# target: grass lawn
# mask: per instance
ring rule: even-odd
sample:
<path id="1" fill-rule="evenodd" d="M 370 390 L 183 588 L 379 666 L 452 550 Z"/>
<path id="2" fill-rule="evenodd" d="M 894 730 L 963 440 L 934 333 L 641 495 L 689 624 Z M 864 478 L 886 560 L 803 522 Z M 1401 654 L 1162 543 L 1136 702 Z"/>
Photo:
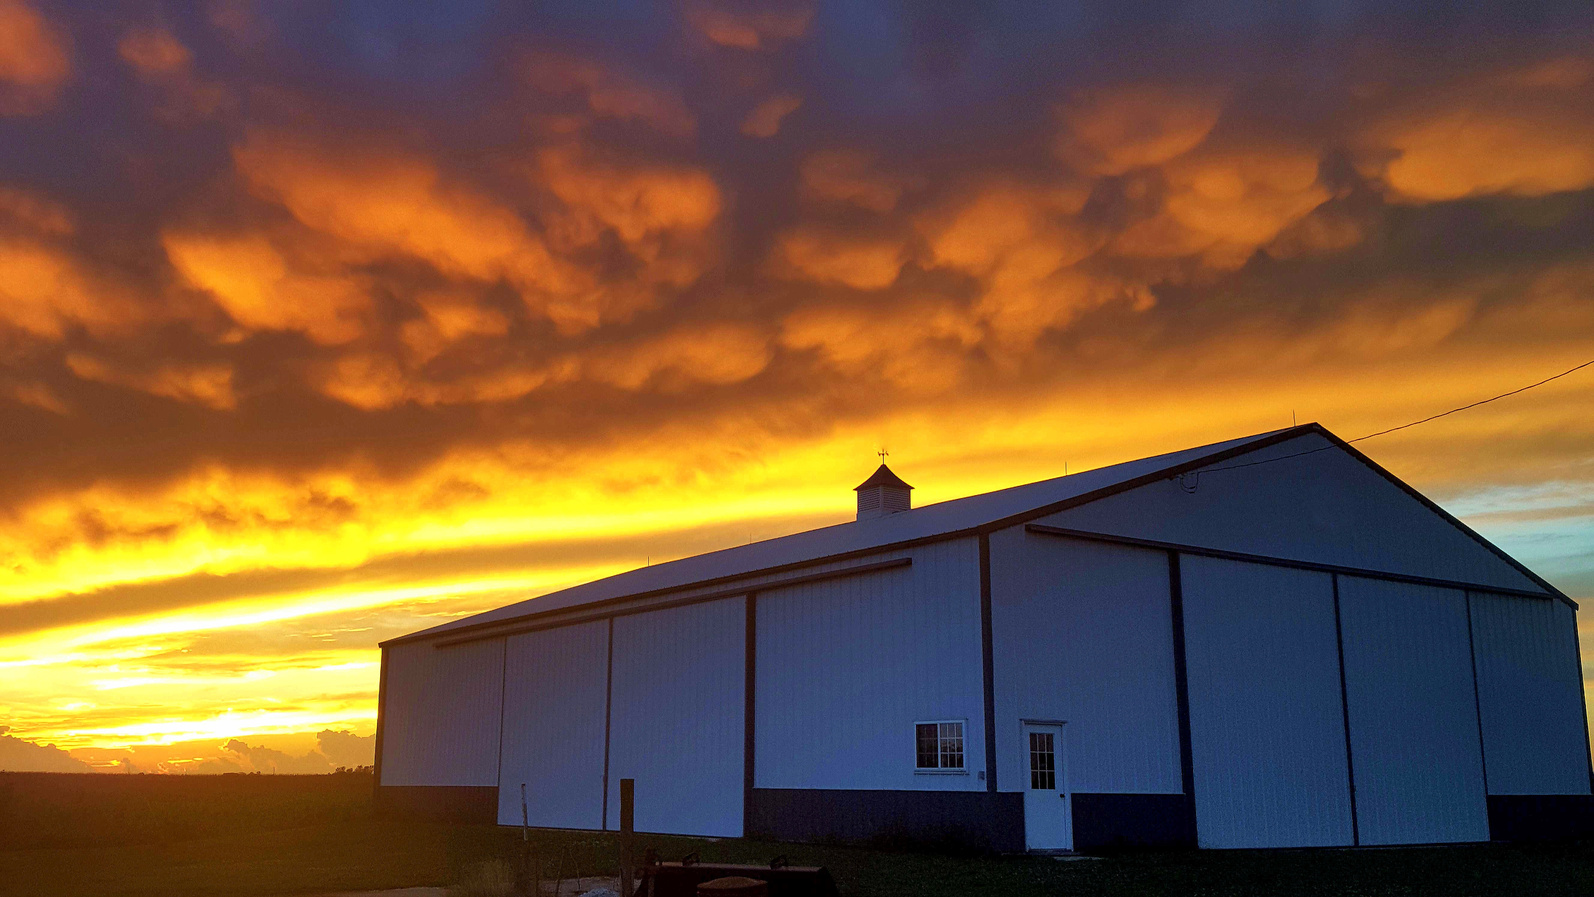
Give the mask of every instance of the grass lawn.
<path id="1" fill-rule="evenodd" d="M 415 823 L 374 817 L 369 810 L 369 776 L 128 777 L 0 774 L 0 894 L 34 897 L 57 895 L 129 895 L 267 897 L 455 883 L 474 868 L 513 857 L 519 849 L 519 832 L 495 827 Z M 847 848 L 638 836 L 670 860 L 697 849 L 705 861 L 761 862 L 783 853 L 795 864 L 827 865 L 848 897 L 915 895 L 1401 895 L 1594 895 L 1594 845 L 1491 846 L 1315 851 L 1147 853 L 1068 861 L 1026 857 L 956 857 Z M 582 833 L 533 832 L 533 849 L 549 877 L 563 864 L 565 876 L 612 873 L 618 859 L 612 837 Z"/>

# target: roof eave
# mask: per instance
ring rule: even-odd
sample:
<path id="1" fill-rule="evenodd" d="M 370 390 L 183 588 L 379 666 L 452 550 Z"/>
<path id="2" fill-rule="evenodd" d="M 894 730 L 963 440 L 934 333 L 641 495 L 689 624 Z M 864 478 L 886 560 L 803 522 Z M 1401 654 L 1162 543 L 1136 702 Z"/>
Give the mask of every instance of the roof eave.
<path id="1" fill-rule="evenodd" d="M 459 633 L 510 625 L 544 614 L 555 614 L 581 607 L 638 600 L 687 589 L 705 587 L 753 577 L 769 575 L 787 570 L 946 540 L 986 534 L 1081 505 L 1282 442 L 1308 432 L 1328 433 L 1320 425 L 1310 423 L 1260 436 L 1252 441 L 1206 454 L 1035 509 L 984 523 L 917 538 L 867 547 L 739 573 L 620 596 L 588 604 L 534 611 L 512 617 L 442 629 L 445 624 L 380 642 L 379 647 L 454 635 Z"/>

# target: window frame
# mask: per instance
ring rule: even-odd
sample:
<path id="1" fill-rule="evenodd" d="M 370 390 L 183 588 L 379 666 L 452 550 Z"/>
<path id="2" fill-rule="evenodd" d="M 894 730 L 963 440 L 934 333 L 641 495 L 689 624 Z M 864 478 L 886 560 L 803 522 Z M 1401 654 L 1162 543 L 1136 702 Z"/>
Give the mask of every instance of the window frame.
<path id="1" fill-rule="evenodd" d="M 913 724 L 913 754 L 915 763 L 914 774 L 919 775 L 969 775 L 968 759 L 967 718 L 961 719 L 938 719 L 916 720 Z M 933 767 L 919 766 L 919 726 L 935 725 L 937 729 L 937 744 L 936 759 L 939 764 L 947 752 L 944 746 L 944 737 L 939 728 L 944 725 L 955 725 L 959 727 L 957 737 L 960 748 L 958 755 L 962 761 L 962 765 L 955 767 L 938 765 Z"/>
<path id="2" fill-rule="evenodd" d="M 1029 784 L 1028 790 L 1061 791 L 1057 767 L 1058 741 L 1057 734 L 1049 730 L 1028 729 L 1028 762 Z M 1044 756 L 1048 762 L 1048 768 L 1040 769 L 1036 762 L 1038 756 Z M 1037 749 L 1036 744 L 1038 739 L 1047 743 L 1044 752 Z M 1036 784 L 1041 779 L 1050 779 L 1050 785 Z"/>

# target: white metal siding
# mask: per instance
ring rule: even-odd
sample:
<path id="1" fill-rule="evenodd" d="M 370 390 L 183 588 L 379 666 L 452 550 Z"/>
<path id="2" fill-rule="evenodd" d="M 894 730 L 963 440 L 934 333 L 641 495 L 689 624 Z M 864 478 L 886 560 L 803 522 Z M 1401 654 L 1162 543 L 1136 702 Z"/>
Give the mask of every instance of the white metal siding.
<path id="1" fill-rule="evenodd" d="M 1590 787 L 1579 661 L 1576 655 L 1574 610 L 1559 601 L 1474 592 L 1470 596 L 1488 783 L 1490 794 L 1588 794 Z"/>
<path id="2" fill-rule="evenodd" d="M 1469 639 L 1465 593 L 1447 589 L 1344 576 L 1339 579 L 1344 664 L 1360 844 L 1407 844 L 1489 840 L 1489 831 Z"/>
<path id="3" fill-rule="evenodd" d="M 1196 490 L 1188 493 L 1178 480 L 1164 479 L 1045 518 L 1039 522 L 1064 527 L 1288 559 L 1509 588 L 1542 591 L 1531 579 L 1387 479 L 1314 433 L 1213 466 L 1220 467 L 1291 455 L 1296 457 L 1231 470 L 1210 472 L 1182 481 Z"/>
<path id="4" fill-rule="evenodd" d="M 1352 825 L 1331 576 L 1327 574 L 1184 555 L 1181 559 L 1193 765 L 1199 843 L 1205 847 L 1276 847 L 1351 845 Z"/>
<path id="5" fill-rule="evenodd" d="M 521 783 L 526 784 L 526 807 L 530 825 L 562 828 L 599 829 L 603 827 L 603 757 L 605 741 L 609 622 L 602 621 L 511 636 L 507 642 L 503 735 L 498 818 L 499 824 L 518 825 L 522 822 Z"/>
<path id="6" fill-rule="evenodd" d="M 1027 782 L 1020 719 L 1065 720 L 1068 734 L 1068 786 L 1075 792 L 1179 793 L 1183 791 L 1172 641 L 1169 563 L 1165 552 L 1031 534 L 1017 526 L 991 534 L 994 669 L 999 790 L 1023 791 Z"/>
<path id="7" fill-rule="evenodd" d="M 744 769 L 745 601 L 740 597 L 616 618 L 614 632 L 608 824 L 611 829 L 619 827 L 620 778 L 635 778 L 635 826 L 638 831 L 717 836 L 739 836 L 742 832 Z"/>
<path id="8" fill-rule="evenodd" d="M 755 786 L 763 788 L 983 790 L 985 763 L 978 542 L 967 538 L 915 548 L 912 566 L 770 590 L 758 594 L 755 703 Z M 965 720 L 965 774 L 915 774 L 914 724 L 916 720 Z"/>
<path id="9" fill-rule="evenodd" d="M 439 649 L 432 643 L 399 644 L 387 649 L 387 691 L 384 699 L 382 785 L 491 786 L 497 784 L 499 727 L 504 643 L 500 639 Z"/>

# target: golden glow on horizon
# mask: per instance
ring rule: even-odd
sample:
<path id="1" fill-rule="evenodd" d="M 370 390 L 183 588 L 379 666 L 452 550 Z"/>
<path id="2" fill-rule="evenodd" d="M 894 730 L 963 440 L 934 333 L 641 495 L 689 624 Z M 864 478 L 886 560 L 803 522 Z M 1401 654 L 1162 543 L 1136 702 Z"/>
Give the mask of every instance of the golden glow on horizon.
<path id="1" fill-rule="evenodd" d="M 749 537 L 765 538 L 785 532 L 780 520 L 848 517 L 849 493 L 835 458 L 870 458 L 883 430 L 891 434 L 898 466 L 919 488 L 920 504 L 1058 474 L 1065 457 L 1072 472 L 1266 427 L 1254 407 L 1291 397 L 1309 411 L 1352 422 L 1338 427 L 1347 436 L 1386 425 L 1392 412 L 1413 416 L 1440 404 L 1469 400 L 1514 371 L 1458 359 L 1455 367 L 1403 373 L 1413 392 L 1402 404 L 1382 404 L 1375 418 L 1357 412 L 1358 396 L 1382 389 L 1386 377 L 1370 371 L 1362 391 L 1346 391 L 1344 382 L 1288 385 L 1276 397 L 1239 382 L 1227 391 L 1203 384 L 1205 424 L 1182 433 L 1165 427 L 1192 399 L 1175 391 L 1156 397 L 1133 387 L 1086 397 L 1054 396 L 1043 411 L 960 411 L 956 438 L 948 431 L 946 415 L 922 411 L 899 414 L 884 427 L 833 433 L 829 439 L 772 451 L 754 466 L 736 466 L 720 481 L 702 475 L 675 484 L 613 487 L 646 471 L 645 459 L 599 459 L 595 464 L 611 482 L 608 493 L 591 479 L 537 516 L 528 516 L 522 495 L 494 495 L 494 503 L 411 521 L 375 537 L 359 527 L 343 530 L 344 545 L 314 531 L 291 531 L 280 539 L 329 542 L 318 565 L 337 572 L 339 559 L 380 560 L 384 548 L 441 552 L 486 544 L 581 545 L 581 539 L 669 543 L 669 534 L 704 525 L 750 523 Z M 374 707 L 353 708 L 347 700 L 320 704 L 308 697 L 337 678 L 370 697 L 376 667 L 371 649 L 345 649 L 290 674 L 272 669 L 292 656 L 219 659 L 230 671 L 164 673 L 160 657 L 190 638 L 298 621 L 335 620 L 372 610 L 437 608 L 437 621 L 644 564 L 640 557 L 600 563 L 544 561 L 512 575 L 475 575 L 400 586 L 362 584 L 269 594 L 109 621 L 93 621 L 0 639 L 0 668 L 26 669 L 45 691 L 44 670 L 62 692 L 97 693 L 99 702 L 144 689 L 193 695 L 200 713 L 152 722 L 142 699 L 118 713 L 114 706 L 95 707 L 95 726 L 66 724 L 86 707 L 61 705 L 57 714 L 33 712 L 27 730 L 30 736 L 77 748 L 180 743 L 207 738 L 344 726 L 369 734 Z M 1495 415 L 1456 419 L 1428 435 L 1420 431 L 1384 443 L 1381 456 L 1422 471 L 1431 442 L 1458 436 L 1481 443 L 1523 420 L 1529 409 L 1507 407 Z M 266 709 L 209 711 L 197 696 L 202 693 L 273 694 L 317 707 L 289 712 Z M 1567 383 L 1546 398 L 1563 398 L 1531 411 L 1537 421 L 1574 413 L 1564 398 L 1591 393 L 1587 384 Z M 180 555 L 188 540 L 165 545 L 161 564 L 185 572 L 206 567 Z M 477 463 L 468 466 L 471 476 L 507 484 L 513 474 Z M 635 507 L 633 515 L 591 513 L 604 505 Z M 392 497 L 369 494 L 365 498 L 384 511 Z M 863 461 L 844 474 L 853 480 L 867 472 Z M 824 488 L 800 485 L 829 479 Z M 1133 411 L 1110 409 L 1133 401 Z M 664 549 L 652 561 L 669 559 Z"/>

